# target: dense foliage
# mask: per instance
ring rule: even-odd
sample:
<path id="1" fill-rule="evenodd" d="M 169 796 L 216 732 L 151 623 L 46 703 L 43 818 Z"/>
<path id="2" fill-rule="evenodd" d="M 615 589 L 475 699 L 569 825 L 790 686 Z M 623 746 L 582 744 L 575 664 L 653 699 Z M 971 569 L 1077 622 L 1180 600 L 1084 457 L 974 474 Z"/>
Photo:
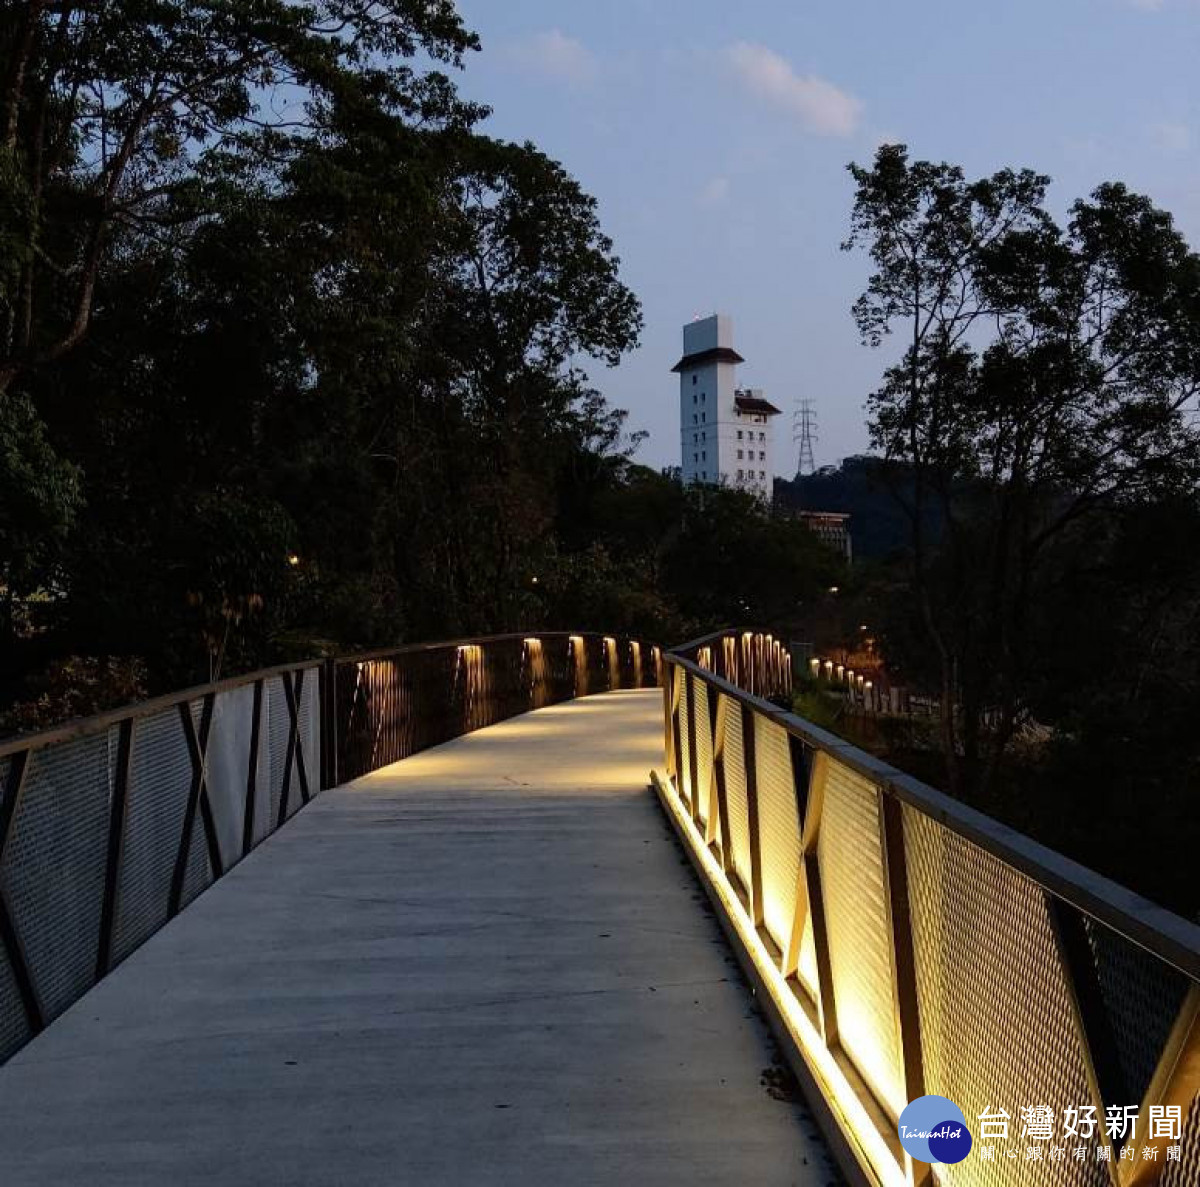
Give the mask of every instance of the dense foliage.
<path id="1" fill-rule="evenodd" d="M 71 672 L 90 689 L 86 703 L 161 689 L 320 650 L 544 625 L 635 629 L 668 640 L 748 616 L 787 620 L 835 563 L 797 526 L 775 522 L 732 491 L 689 492 L 632 464 L 622 414 L 604 404 L 582 367 L 610 365 L 637 342 L 642 317 L 590 198 L 560 166 L 533 147 L 487 137 L 484 109 L 460 100 L 450 76 L 478 45 L 448 0 L 142 0 L 122 4 L 31 0 L 5 8 L 0 34 L 0 189 L 4 264 L 0 276 L 0 698 L 43 707 L 11 718 L 23 726 L 78 706 L 53 692 Z"/>
<path id="2" fill-rule="evenodd" d="M 942 704 L 942 744 L 950 785 L 960 792 L 987 790 L 1012 739 L 1034 707 L 1037 675 L 1066 624 L 1048 616 L 1059 591 L 1084 559 L 1103 557 L 1112 537 L 1110 522 L 1146 512 L 1166 516 L 1195 500 L 1200 468 L 1200 263 L 1164 211 L 1116 183 L 1074 203 L 1062 226 L 1046 210 L 1047 177 L 1010 169 L 971 183 L 955 166 L 909 161 L 902 146 L 884 146 L 871 168 L 851 167 L 857 188 L 849 247 L 863 247 L 873 271 L 854 312 L 865 342 L 875 345 L 896 331 L 904 349 L 868 402 L 871 440 L 886 464 L 898 466 L 894 491 L 908 521 L 912 604 Z"/>

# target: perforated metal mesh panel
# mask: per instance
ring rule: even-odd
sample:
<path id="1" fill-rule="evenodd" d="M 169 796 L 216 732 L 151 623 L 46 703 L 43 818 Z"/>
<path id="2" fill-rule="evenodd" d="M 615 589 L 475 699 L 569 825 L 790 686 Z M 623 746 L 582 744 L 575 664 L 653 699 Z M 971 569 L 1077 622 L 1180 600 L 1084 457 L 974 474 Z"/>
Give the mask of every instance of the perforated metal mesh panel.
<path id="1" fill-rule="evenodd" d="M 760 835 L 760 852 L 762 857 L 763 923 L 781 949 L 785 947 L 789 939 L 795 910 L 799 857 L 800 828 L 787 734 L 782 728 L 757 713 L 754 718 L 757 768 Z"/>
<path id="2" fill-rule="evenodd" d="M 822 881 L 839 1034 L 845 1050 L 869 1084 L 897 1118 L 905 1103 L 895 1017 L 886 892 L 881 854 L 878 790 L 870 781 L 831 758 L 822 762 L 824 799 L 818 841 L 818 856 Z"/>
<path id="3" fill-rule="evenodd" d="M 712 774 L 712 761 L 713 745 L 708 706 L 708 690 L 703 681 L 694 680 L 692 689 L 695 699 L 695 731 L 697 750 L 697 790 L 699 815 L 702 821 L 707 822 Z"/>
<path id="4" fill-rule="evenodd" d="M 751 884 L 750 856 L 744 746 L 742 735 L 742 717 L 740 705 L 725 698 L 725 724 L 724 765 L 733 870 L 747 892 Z"/>
<path id="5" fill-rule="evenodd" d="M 124 853 L 119 879 L 119 896 L 113 950 L 114 962 L 126 956 L 166 921 L 173 872 L 193 771 L 177 708 L 171 708 L 136 722 L 133 738 L 129 786 L 127 794 Z"/>
<path id="6" fill-rule="evenodd" d="M 985 1109 L 1005 1108 L 1011 1115 L 1009 1134 L 1021 1146 L 1020 1106 L 1049 1105 L 1060 1119 L 1066 1107 L 1091 1103 L 1082 1060 L 1041 889 L 1009 867 L 906 805 L 903 813 L 927 1092 L 947 1096 L 961 1106 L 971 1126 Z M 1096 1161 L 1032 1162 L 1000 1156 L 988 1163 L 973 1155 L 963 1164 L 938 1168 L 946 1187 L 1100 1187 L 1108 1180 Z"/>
<path id="7" fill-rule="evenodd" d="M 1106 1011 L 1113 1035 L 1124 1081 L 1120 1100 L 1139 1101 L 1143 1098 L 1186 993 L 1188 982 L 1185 977 L 1103 925 L 1085 917 L 1084 922 Z"/>
<path id="8" fill-rule="evenodd" d="M 255 788 L 253 826 L 253 844 L 258 844 L 274 830 L 276 818 L 272 813 L 272 804 L 275 797 L 274 789 L 282 778 L 282 773 L 274 770 L 268 738 L 268 696 L 265 686 L 262 693 L 261 716 L 257 753 L 257 770 Z M 247 754 L 247 771 L 249 759 Z"/>
<path id="9" fill-rule="evenodd" d="M 110 784 L 109 746 L 116 747 L 116 729 L 32 753 L 0 873 L 13 922 L 24 944 L 30 975 L 37 987 L 47 1020 L 57 1015 L 90 986 L 95 968 L 106 863 Z"/>
<path id="10" fill-rule="evenodd" d="M 31 1037 L 22 1002 L 4 950 L 0 945 L 0 1061 L 5 1060 Z"/>
<path id="11" fill-rule="evenodd" d="M 689 735 L 689 719 L 688 708 L 690 695 L 688 686 L 689 682 L 685 673 L 678 672 L 677 678 L 680 682 L 678 709 L 680 752 L 678 779 L 678 786 L 683 795 L 689 802 L 692 792 L 690 772 L 691 768 L 690 760 L 691 746 Z"/>
<path id="12" fill-rule="evenodd" d="M 252 683 L 207 694 L 212 711 L 206 756 L 206 801 L 211 809 L 211 830 L 199 801 L 186 839 L 183 831 L 194 775 L 186 725 L 189 721 L 202 747 L 205 695 L 138 717 L 135 711 L 122 725 L 94 723 L 73 739 L 30 738 L 28 764 L 0 865 L 0 882 L 44 1022 L 51 1021 L 93 985 L 99 963 L 106 891 L 114 889 L 111 944 L 105 966 L 114 966 L 167 921 L 180 847 L 186 840 L 179 906 L 185 906 L 241 856 L 255 689 Z M 276 827 L 269 808 L 278 809 L 290 724 L 283 679 L 265 678 L 254 835 L 260 839 Z M 31 1030 L 8 953 L 0 949 L 0 1061 L 29 1039 Z M 298 704 L 309 794 L 319 791 L 321 701 L 316 669 L 310 669 Z M 105 885 L 122 734 L 128 728 L 132 740 L 115 889 Z M 289 816 L 302 805 L 299 771 L 294 765 Z M 6 796 L 11 758 L 0 758 L 0 796 Z"/>
<path id="13" fill-rule="evenodd" d="M 0 1062 L 26 1041 L 29 1035 L 21 1000 L 4 949 L 0 945 Z M 7 793 L 7 783 L 10 760 L 6 757 L 0 757 L 0 807 Z"/>
<path id="14" fill-rule="evenodd" d="M 206 758 L 208 796 L 212 808 L 223 865 L 227 868 L 241 856 L 253 708 L 254 690 L 251 684 L 220 693 L 216 698 Z"/>

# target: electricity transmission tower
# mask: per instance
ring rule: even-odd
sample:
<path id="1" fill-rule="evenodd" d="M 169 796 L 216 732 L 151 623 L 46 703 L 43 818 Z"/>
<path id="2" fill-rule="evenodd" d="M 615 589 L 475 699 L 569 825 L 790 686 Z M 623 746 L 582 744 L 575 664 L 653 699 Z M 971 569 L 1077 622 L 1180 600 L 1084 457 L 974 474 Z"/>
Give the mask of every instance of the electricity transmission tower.
<path id="1" fill-rule="evenodd" d="M 817 414 L 814 399 L 799 399 L 793 415 L 793 441 L 798 447 L 798 463 L 797 472 L 799 476 L 810 475 L 816 472 L 813 445 L 818 440 L 817 427 Z"/>

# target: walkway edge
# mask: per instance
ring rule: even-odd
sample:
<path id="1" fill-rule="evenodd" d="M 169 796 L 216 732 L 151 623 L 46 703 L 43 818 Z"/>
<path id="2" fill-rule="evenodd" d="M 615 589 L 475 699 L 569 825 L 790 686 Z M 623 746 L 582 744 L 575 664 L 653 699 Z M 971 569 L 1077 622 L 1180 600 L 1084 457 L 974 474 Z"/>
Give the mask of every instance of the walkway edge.
<path id="1" fill-rule="evenodd" d="M 798 1081 L 807 1106 L 841 1172 L 852 1187 L 884 1187 L 866 1151 L 853 1139 L 831 1101 L 825 1078 L 810 1060 L 787 1021 L 775 987 L 746 941 L 721 886 L 711 878 L 705 862 L 713 860 L 706 847 L 702 846 L 692 821 L 679 811 L 665 774 L 653 769 L 650 773 L 651 785 L 713 908 L 717 918 L 775 1038 Z"/>

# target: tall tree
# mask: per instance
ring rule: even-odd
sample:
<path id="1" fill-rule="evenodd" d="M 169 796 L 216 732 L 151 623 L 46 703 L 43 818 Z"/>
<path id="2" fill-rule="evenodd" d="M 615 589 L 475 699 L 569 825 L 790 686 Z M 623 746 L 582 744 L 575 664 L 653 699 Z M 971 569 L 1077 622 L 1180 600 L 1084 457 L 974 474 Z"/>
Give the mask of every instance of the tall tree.
<path id="1" fill-rule="evenodd" d="M 458 102 L 441 74 L 416 72 L 408 61 L 420 49 L 436 61 L 455 63 L 476 44 L 449 0 L 129 0 L 27 0 L 5 5 L 0 31 L 0 177 L 4 212 L 0 232 L 7 263 L 0 275 L 0 391 L 20 375 L 76 349 L 89 329 L 101 272 L 119 253 L 124 234 L 157 236 L 205 212 L 195 204 L 197 182 L 212 161 L 236 150 L 272 166 L 327 124 L 330 107 L 354 107 L 414 118 L 473 122 L 481 110 Z"/>
<path id="2" fill-rule="evenodd" d="M 888 458 L 904 464 L 908 492 L 900 493 L 911 529 L 914 590 L 928 643 L 938 656 L 942 689 L 942 735 L 950 782 L 960 792 L 988 785 L 1023 712 L 1034 625 L 1053 548 L 1070 526 L 1164 491 L 1193 488 L 1200 473 L 1200 435 L 1195 416 L 1200 380 L 1200 264 L 1164 211 L 1115 183 L 1074 204 L 1061 227 L 1045 209 L 1047 177 L 1010 169 L 971 183 L 956 166 L 909 160 L 903 145 L 881 147 L 871 168 L 851 166 L 856 194 L 847 248 L 866 247 L 874 272 L 853 311 L 865 343 L 877 346 L 895 330 L 905 348 L 869 401 L 872 443 Z M 943 525 L 939 540 L 927 536 L 932 502 Z"/>

